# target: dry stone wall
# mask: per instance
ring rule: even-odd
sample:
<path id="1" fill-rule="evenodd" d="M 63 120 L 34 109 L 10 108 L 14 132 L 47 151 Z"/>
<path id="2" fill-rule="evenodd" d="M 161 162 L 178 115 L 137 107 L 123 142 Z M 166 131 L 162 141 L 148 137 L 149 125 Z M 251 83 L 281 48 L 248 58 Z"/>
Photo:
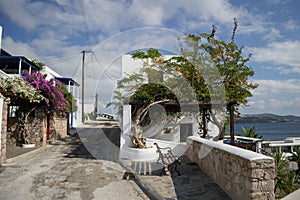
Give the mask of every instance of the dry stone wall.
<path id="1" fill-rule="evenodd" d="M 7 114 L 8 106 L 6 102 L 4 101 L 0 101 L 1 104 L 2 102 L 2 119 L 1 128 L 0 149 L 0 165 L 4 163 L 6 159 L 6 142 L 7 124 Z"/>
<path id="2" fill-rule="evenodd" d="M 27 139 L 28 139 L 30 144 L 34 144 L 38 147 L 45 146 L 47 141 L 46 136 L 46 117 L 45 110 L 42 108 L 37 108 L 35 111 L 34 117 L 29 117 L 28 120 L 30 125 L 29 128 L 28 126 L 30 135 Z M 5 143 L 9 146 L 20 146 L 22 142 L 20 136 L 20 134 L 17 128 L 19 124 L 18 118 L 14 117 L 10 117 L 12 118 L 6 119 L 6 121 L 8 125 L 8 129 L 6 139 L 7 137 L 7 143 Z"/>
<path id="3" fill-rule="evenodd" d="M 187 155 L 190 160 L 198 164 L 200 168 L 212 178 L 232 199 L 240 200 L 241 199 L 245 200 L 250 199 L 275 199 L 274 190 L 275 165 L 273 158 L 250 151 L 229 145 L 200 138 L 196 136 L 192 136 L 187 139 Z"/>
<path id="4" fill-rule="evenodd" d="M 54 118 L 56 119 L 52 120 L 51 125 L 51 130 L 50 134 L 51 134 L 50 136 L 55 138 L 56 139 L 62 138 L 67 136 L 68 130 L 68 120 L 65 118 Z"/>

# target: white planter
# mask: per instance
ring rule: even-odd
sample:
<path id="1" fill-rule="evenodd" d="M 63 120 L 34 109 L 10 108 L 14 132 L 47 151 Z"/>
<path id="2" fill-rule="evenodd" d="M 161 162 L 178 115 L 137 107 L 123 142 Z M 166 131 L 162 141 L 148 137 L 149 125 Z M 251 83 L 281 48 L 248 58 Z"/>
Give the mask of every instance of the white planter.
<path id="1" fill-rule="evenodd" d="M 34 148 L 35 146 L 35 144 L 22 144 L 22 147 L 25 148 Z"/>
<path id="2" fill-rule="evenodd" d="M 126 159 L 132 161 L 153 161 L 158 159 L 159 155 L 157 152 L 157 151 L 156 147 L 149 148 L 143 149 L 136 148 L 130 147 L 122 147 L 120 150 L 120 156 L 122 159 Z"/>

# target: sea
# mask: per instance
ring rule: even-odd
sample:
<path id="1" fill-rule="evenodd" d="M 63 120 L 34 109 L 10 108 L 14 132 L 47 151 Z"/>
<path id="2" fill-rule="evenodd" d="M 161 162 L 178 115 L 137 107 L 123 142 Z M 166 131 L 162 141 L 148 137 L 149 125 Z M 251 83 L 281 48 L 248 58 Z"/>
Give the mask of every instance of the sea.
<path id="1" fill-rule="evenodd" d="M 263 135 L 263 140 L 268 141 L 274 141 L 283 140 L 288 137 L 300 137 L 300 123 L 237 123 L 239 124 L 235 124 L 235 135 L 239 135 L 237 134 L 243 135 L 241 127 L 243 127 L 248 130 L 250 127 L 255 126 L 256 128 L 256 133 L 259 135 Z"/>

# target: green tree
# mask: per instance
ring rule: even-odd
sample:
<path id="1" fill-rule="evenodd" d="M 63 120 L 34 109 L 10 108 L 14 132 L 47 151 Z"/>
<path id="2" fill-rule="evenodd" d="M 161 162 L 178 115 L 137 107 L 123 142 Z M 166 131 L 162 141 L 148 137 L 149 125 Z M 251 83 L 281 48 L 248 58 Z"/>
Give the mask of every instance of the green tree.
<path id="1" fill-rule="evenodd" d="M 123 101 L 125 101 L 129 99 L 130 97 L 134 92 L 136 90 L 141 86 L 145 79 L 143 78 L 142 74 L 138 73 L 135 73 L 131 74 L 126 74 L 127 76 L 122 79 L 118 82 L 117 90 L 114 91 L 113 101 L 109 102 L 106 106 L 106 108 L 113 106 L 114 106 L 114 109 L 117 110 L 117 114 L 121 117 L 121 116 L 123 112 Z"/>
<path id="2" fill-rule="evenodd" d="M 123 102 L 122 102 L 124 98 L 123 97 L 121 92 L 119 91 L 114 91 L 114 95 L 113 97 L 114 101 L 110 102 L 106 105 L 106 109 L 107 108 L 111 106 L 114 106 L 114 109 L 117 110 L 117 115 L 120 116 L 122 115 L 123 111 Z"/>
<path id="3" fill-rule="evenodd" d="M 61 86 L 59 88 L 63 93 L 64 96 L 67 101 L 65 111 L 68 113 L 72 113 L 77 111 L 78 109 L 78 107 L 75 99 L 73 95 L 68 91 L 66 86 L 65 84 L 61 84 Z"/>
<path id="4" fill-rule="evenodd" d="M 222 137 L 224 133 L 224 120 L 219 121 L 217 117 L 218 113 L 215 108 L 218 108 L 220 112 L 226 111 L 228 108 L 223 100 L 235 106 L 235 111 L 241 105 L 246 106 L 248 97 L 252 96 L 251 91 L 259 86 L 249 81 L 249 77 L 254 76 L 254 71 L 246 64 L 250 59 L 250 55 L 246 57 L 243 56 L 243 47 L 239 47 L 235 42 L 235 35 L 238 25 L 236 20 L 234 20 L 234 26 L 230 42 L 215 39 L 216 29 L 214 25 L 210 34 L 202 33 L 198 35 L 194 34 L 187 34 L 180 42 L 180 55 L 167 60 L 163 60 L 157 50 L 151 49 L 151 51 L 146 53 L 142 52 L 137 52 L 133 54 L 133 58 L 144 60 L 144 64 L 149 68 L 159 70 L 166 74 L 175 78 L 169 80 L 179 87 L 176 88 L 186 97 L 187 92 L 182 88 L 178 82 L 183 78 L 189 82 L 189 84 L 193 89 L 192 93 L 196 94 L 196 99 L 200 102 L 207 102 L 203 104 L 199 104 L 199 109 L 201 113 L 198 113 L 200 126 L 205 138 L 206 132 L 205 124 L 209 121 L 215 124 L 219 129 L 219 136 Z M 212 99 L 220 99 L 220 104 L 212 109 Z M 225 99 L 222 98 L 222 90 L 225 89 Z M 151 62 L 146 62 L 150 60 Z"/>
<path id="5" fill-rule="evenodd" d="M 176 107 L 171 109 L 169 109 L 163 104 L 169 102 L 178 103 L 176 96 L 172 93 L 170 89 L 163 85 L 158 83 L 152 83 L 148 84 L 143 84 L 129 99 L 138 102 L 133 108 L 132 116 L 134 121 L 134 134 L 132 138 L 132 142 L 135 146 L 140 147 L 146 147 L 145 141 L 142 136 L 142 127 L 146 125 L 150 120 L 148 114 L 151 107 L 155 105 L 160 104 L 164 107 L 168 115 L 180 112 L 180 109 Z"/>
<path id="6" fill-rule="evenodd" d="M 140 73 L 137 73 L 124 78 L 120 81 L 119 88 L 123 89 L 122 93 L 123 97 L 120 99 L 125 99 L 132 95 L 144 83 L 139 79 L 145 74 L 157 74 L 162 73 L 165 79 L 161 82 L 156 79 L 156 83 L 167 85 L 180 101 L 189 101 L 197 99 L 198 103 L 199 112 L 193 113 L 198 119 L 200 129 L 203 137 L 205 137 L 207 132 L 207 123 L 212 121 L 219 129 L 219 137 L 222 138 L 225 132 L 224 123 L 225 120 L 219 120 L 218 117 L 223 112 L 228 111 L 227 102 L 235 106 L 236 112 L 239 105 L 247 106 L 247 98 L 252 96 L 251 90 L 259 86 L 249 81 L 249 77 L 254 76 L 254 71 L 246 64 L 250 59 L 250 55 L 246 57 L 243 56 L 243 48 L 238 46 L 234 40 L 237 27 L 237 22 L 235 19 L 231 40 L 228 42 L 221 40 L 215 39 L 216 28 L 214 25 L 210 34 L 202 33 L 198 35 L 192 34 L 185 35 L 183 39 L 179 41 L 180 49 L 179 56 L 175 56 L 170 59 L 165 59 L 159 51 L 155 49 L 150 49 L 145 52 L 137 51 L 132 54 L 132 57 L 143 61 L 143 67 Z M 144 109 L 148 109 L 153 102 L 150 101 L 144 104 Z M 218 99 L 220 102 L 216 104 L 211 100 Z M 161 97 L 158 101 L 164 101 L 165 98 Z M 126 94 L 123 94 L 124 90 Z"/>
<path id="7" fill-rule="evenodd" d="M 243 127 L 241 127 L 243 134 L 245 137 L 257 138 L 261 138 L 259 139 L 263 138 L 263 136 L 259 136 L 256 132 L 256 128 L 255 126 L 251 126 L 248 130 Z"/>

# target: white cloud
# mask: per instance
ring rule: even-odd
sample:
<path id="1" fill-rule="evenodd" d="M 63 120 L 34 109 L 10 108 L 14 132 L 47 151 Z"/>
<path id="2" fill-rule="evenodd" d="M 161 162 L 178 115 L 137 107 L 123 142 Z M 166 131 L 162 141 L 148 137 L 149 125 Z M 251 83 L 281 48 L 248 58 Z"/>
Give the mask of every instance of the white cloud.
<path id="1" fill-rule="evenodd" d="M 34 48 L 27 43 L 24 43 L 15 41 L 10 37 L 5 37 L 2 41 L 2 47 L 10 53 L 14 55 L 17 55 L 22 56 L 26 55 L 26 57 L 31 58 L 38 58 L 38 57 L 37 53 L 36 53 Z"/>
<path id="2" fill-rule="evenodd" d="M 52 39 L 46 40 L 35 40 L 31 43 L 26 43 L 15 41 L 10 37 L 5 37 L 2 41 L 2 47 L 6 50 L 13 55 L 17 55 L 24 56 L 30 59 L 36 59 L 42 62 L 50 67 L 55 70 L 62 75 L 66 75 L 71 76 L 78 65 L 78 62 L 80 62 L 80 52 L 85 47 L 75 46 L 65 46 L 61 44 L 61 43 L 57 41 L 53 41 Z M 49 51 L 53 51 L 57 48 L 59 48 L 59 55 L 53 56 L 48 56 Z"/>
<path id="3" fill-rule="evenodd" d="M 262 100 L 257 100 L 253 99 L 249 104 L 249 107 L 243 107 L 239 109 L 243 113 L 272 113 L 280 115 L 293 115 L 300 116 L 299 109 L 300 111 L 300 98 L 294 98 L 296 99 L 287 100 L 269 99 L 268 101 Z"/>
<path id="4" fill-rule="evenodd" d="M 122 31 L 138 27 L 152 26 L 157 27 L 174 27 L 179 25 L 185 31 L 190 28 L 201 32 L 199 26 L 210 28 L 212 21 L 232 27 L 233 18 L 237 18 L 246 32 L 259 30 L 261 26 L 256 24 L 262 24 L 260 17 L 254 17 L 244 8 L 233 6 L 228 0 L 216 0 L 206 1 L 202 0 L 176 1 L 170 0 L 162 1 L 158 0 L 152 1 L 143 0 L 123 1 L 111 1 L 107 0 L 99 1 L 75 1 L 69 0 L 41 1 L 11 0 L 9 1 L 0 1 L 1 10 L 15 23 L 36 35 L 35 39 L 26 43 L 27 46 L 40 57 L 59 55 L 68 55 L 73 53 L 67 53 L 67 49 L 78 49 L 78 40 L 86 39 L 84 44 L 94 45 L 106 38 Z M 131 41 L 127 41 L 126 45 L 130 45 Z M 25 51 L 22 55 L 27 55 Z M 248 24 L 243 23 L 247 20 Z"/>
<path id="5" fill-rule="evenodd" d="M 36 27 L 38 23 L 38 19 L 33 17 L 30 11 L 26 0 L 12 0 L 8 1 L 0 1 L 0 4 L 1 12 L 5 13 L 10 19 L 19 25 L 27 30 L 31 30 L 35 28 Z"/>
<path id="6" fill-rule="evenodd" d="M 271 28 L 268 34 L 263 37 L 263 38 L 268 40 L 273 41 L 277 39 L 282 37 L 282 36 L 279 30 L 274 28 Z"/>
<path id="7" fill-rule="evenodd" d="M 300 100 L 299 96 L 300 90 L 300 80 L 296 79 L 291 79 L 289 80 L 254 80 L 254 82 L 259 84 L 259 87 L 253 91 L 253 97 L 249 98 L 249 106 L 245 108 L 241 108 L 241 111 L 245 113 L 260 113 L 271 112 L 277 114 L 282 114 L 280 115 L 289 114 L 300 115 L 299 111 L 300 109 Z"/>
<path id="8" fill-rule="evenodd" d="M 81 51 L 85 49 L 91 49 L 87 46 L 88 42 L 96 52 L 96 55 L 102 66 L 87 64 L 87 74 L 93 81 L 101 76 L 101 67 L 107 67 L 116 59 L 127 50 L 132 50 L 143 47 L 158 47 L 169 50 L 178 43 L 172 44 L 165 36 L 151 32 L 149 34 L 129 35 L 123 39 L 109 40 L 111 36 L 121 32 L 121 36 L 127 30 L 148 26 L 155 27 L 166 27 L 184 32 L 203 32 L 202 28 L 209 29 L 214 24 L 221 27 L 219 31 L 233 28 L 233 17 L 239 21 L 239 34 L 262 34 L 261 38 L 274 40 L 280 38 L 283 31 L 273 27 L 271 22 L 267 21 L 263 13 L 252 12 L 245 7 L 236 6 L 228 0 L 190 0 L 186 1 L 172 0 L 155 0 L 151 1 L 145 0 L 119 1 L 104 0 L 100 1 L 92 0 L 77 1 L 71 0 L 39 1 L 15 0 L 0 1 L 1 12 L 6 14 L 10 20 L 25 30 L 36 35 L 35 39 L 26 42 L 20 42 L 6 36 L 3 40 L 3 48 L 16 55 L 25 55 L 26 57 L 40 59 L 63 75 L 65 74 L 74 75 L 80 80 L 80 68 Z M 248 52 L 253 53 L 253 60 L 257 62 L 270 62 L 281 66 L 281 73 L 300 73 L 300 41 L 286 41 L 284 42 L 273 42 L 262 48 L 248 48 Z M 251 98 L 250 104 L 261 110 L 275 104 L 280 101 L 287 105 L 295 105 L 295 102 L 291 102 L 285 99 L 283 94 L 290 95 L 295 91 L 299 91 L 299 81 L 295 80 L 281 81 L 259 80 L 260 86 L 254 93 L 255 97 Z M 298 28 L 296 21 L 290 20 L 285 23 L 286 30 L 294 30 Z M 92 95 L 94 85 L 90 84 L 91 93 Z M 274 0 L 273 3 L 283 3 L 279 0 Z M 96 46 L 100 42 L 101 49 Z M 78 43 L 84 38 L 84 42 Z M 269 35 L 263 36 L 266 32 Z M 106 43 L 105 39 L 110 41 Z"/>
<path id="9" fill-rule="evenodd" d="M 290 1 L 291 0 L 269 0 L 267 1 L 271 4 L 284 4 Z"/>
<path id="10" fill-rule="evenodd" d="M 247 48 L 246 50 L 247 52 L 251 52 L 253 55 L 253 60 L 257 62 L 270 62 L 274 64 L 289 66 L 288 68 L 282 68 L 282 69 L 281 73 L 285 73 L 285 74 L 293 72 L 297 72 L 296 73 L 300 71 L 300 58 L 299 54 L 300 50 L 300 41 L 296 40 L 296 41 L 274 42 L 273 42 L 269 44 L 265 47 L 259 48 L 256 47 L 252 48 Z"/>
<path id="11" fill-rule="evenodd" d="M 147 26 L 165 26 L 167 21 L 175 20 L 185 28 L 191 27 L 190 24 L 196 23 L 200 24 L 206 22 L 209 26 L 213 20 L 218 24 L 225 24 L 229 27 L 232 27 L 233 18 L 237 18 L 240 22 L 242 27 L 241 31 L 251 32 L 253 31 L 257 32 L 263 30 L 263 19 L 261 16 L 253 15 L 245 8 L 233 6 L 228 0 L 216 0 L 206 1 L 202 0 L 176 1 L 169 0 L 165 1 L 156 0 L 154 1 L 143 0 L 123 1 L 111 1 L 107 0 L 97 1 L 84 1 L 56 0 L 56 2 L 40 1 L 29 2 L 25 0 L 12 0 L 8 1 L 1 1 L 0 5 L 2 9 L 10 19 L 29 31 L 35 31 L 39 28 L 40 31 L 47 32 L 40 29 L 55 30 L 65 35 L 72 34 L 80 32 L 87 27 L 91 31 L 99 31 L 107 33 L 115 33 L 121 30 Z M 48 27 L 43 25 L 48 21 Z M 172 27 L 171 23 L 168 27 Z"/>
<path id="12" fill-rule="evenodd" d="M 299 28 L 299 25 L 298 27 L 297 22 L 291 19 L 289 20 L 288 21 L 284 23 L 284 27 L 288 30 L 295 30 Z"/>
<path id="13" fill-rule="evenodd" d="M 260 94 L 261 95 L 266 95 L 266 97 L 270 95 L 271 94 L 276 94 L 274 95 L 290 93 L 300 92 L 300 80 L 298 79 L 290 79 L 288 80 L 254 80 L 254 82 L 259 84 L 259 86 L 255 91 L 254 89 L 254 93 L 256 92 Z"/>

